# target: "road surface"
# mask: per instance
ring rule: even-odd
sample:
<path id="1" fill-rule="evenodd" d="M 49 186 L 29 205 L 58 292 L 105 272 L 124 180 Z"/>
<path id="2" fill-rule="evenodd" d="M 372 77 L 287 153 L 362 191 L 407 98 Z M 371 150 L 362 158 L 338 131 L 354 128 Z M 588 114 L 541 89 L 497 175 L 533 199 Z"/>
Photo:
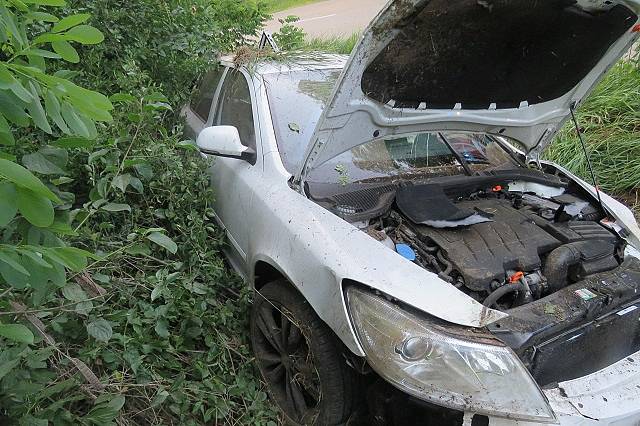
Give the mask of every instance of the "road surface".
<path id="1" fill-rule="evenodd" d="M 272 32 L 277 31 L 280 27 L 279 18 L 284 18 L 290 15 L 297 15 L 300 19 L 295 25 L 301 27 L 310 37 L 348 36 L 356 32 L 363 30 L 382 8 L 388 0 L 323 0 L 321 1 L 275 13 L 272 20 L 266 24 L 266 29 Z"/>

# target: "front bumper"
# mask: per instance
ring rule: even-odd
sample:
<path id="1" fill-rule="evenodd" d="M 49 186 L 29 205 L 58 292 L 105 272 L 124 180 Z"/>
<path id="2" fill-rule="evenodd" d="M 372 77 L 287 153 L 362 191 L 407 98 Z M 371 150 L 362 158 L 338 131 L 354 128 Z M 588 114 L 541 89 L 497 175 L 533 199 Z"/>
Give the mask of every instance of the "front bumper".
<path id="1" fill-rule="evenodd" d="M 639 351 L 614 364 L 589 375 L 560 383 L 555 387 L 544 391 L 558 419 L 559 424 L 563 426 L 610 426 L 640 426 L 640 351 Z M 488 426 L 539 426 L 543 423 L 529 422 L 523 422 L 490 417 Z M 473 413 L 465 413 L 463 425 L 472 425 Z"/>

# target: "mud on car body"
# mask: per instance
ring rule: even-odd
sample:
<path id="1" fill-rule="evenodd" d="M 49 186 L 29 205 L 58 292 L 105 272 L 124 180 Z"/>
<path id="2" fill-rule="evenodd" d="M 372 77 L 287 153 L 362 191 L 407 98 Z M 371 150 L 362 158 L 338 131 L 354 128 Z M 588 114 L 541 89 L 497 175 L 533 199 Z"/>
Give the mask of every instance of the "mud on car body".
<path id="1" fill-rule="evenodd" d="M 230 57 L 204 77 L 194 102 L 183 109 L 188 128 L 205 156 L 214 157 L 211 170 L 217 220 L 227 233 L 229 261 L 256 290 L 251 317 L 251 338 L 258 365 L 274 401 L 292 424 L 363 424 L 568 425 L 638 425 L 640 413 L 640 231 L 631 210 L 557 164 L 539 160 L 541 153 L 614 62 L 638 39 L 638 0 L 457 1 L 392 0 L 366 30 L 351 56 L 325 55 L 286 63 L 264 60 L 244 66 Z"/>

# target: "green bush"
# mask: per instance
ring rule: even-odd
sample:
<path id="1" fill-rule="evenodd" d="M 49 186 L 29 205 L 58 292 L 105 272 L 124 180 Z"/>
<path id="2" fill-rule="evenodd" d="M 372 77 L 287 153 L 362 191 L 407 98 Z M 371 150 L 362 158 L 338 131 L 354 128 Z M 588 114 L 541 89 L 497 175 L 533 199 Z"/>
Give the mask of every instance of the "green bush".
<path id="1" fill-rule="evenodd" d="M 86 52 L 81 69 L 88 80 L 105 93 L 112 93 L 135 88 L 128 79 L 142 71 L 155 83 L 168 98 L 179 104 L 188 98 L 195 79 L 214 62 L 219 53 L 232 52 L 237 46 L 258 35 L 260 26 L 267 16 L 261 4 L 243 0 L 137 0 L 133 1 L 117 0 L 71 0 L 74 9 L 92 14 L 94 24 L 105 33 L 105 42 Z"/>
<path id="2" fill-rule="evenodd" d="M 255 373 L 245 335 L 249 295 L 240 280 L 226 270 L 221 254 L 222 236 L 210 220 L 212 195 L 206 176 L 206 165 L 189 141 L 184 141 L 177 111 L 189 95 L 196 76 L 213 63 L 218 51 L 231 50 L 254 34 L 264 15 L 258 6 L 239 1 L 74 0 L 65 10 L 63 0 L 31 0 L 23 9 L 21 1 L 0 1 L 0 23 L 7 23 L 6 11 L 12 13 L 17 32 L 4 39 L 0 61 L 28 91 L 32 83 L 43 104 L 44 117 L 38 114 L 41 108 L 14 101 L 22 91 L 0 73 L 0 98 L 7 95 L 12 102 L 1 102 L 0 137 L 6 146 L 1 158 L 19 159 L 26 168 L 10 174 L 5 162 L 0 169 L 0 189 L 11 195 L 14 187 L 30 196 L 28 205 L 22 200 L 15 211 L 4 193 L 0 200 L 0 354 L 0 423 L 21 424 L 169 424 L 241 423 L 272 424 L 276 416 Z M 31 40 L 49 31 L 58 31 L 35 50 L 16 44 L 19 37 Z M 105 36 L 105 42 L 84 49 L 77 42 L 97 43 L 99 32 L 85 25 L 89 17 Z M 54 5 L 61 14 L 77 16 L 54 24 L 49 6 Z M 59 126 L 53 96 L 67 109 Z M 71 84 L 68 79 L 110 95 L 110 99 Z M 66 59 L 73 71 L 64 73 L 60 59 Z"/>

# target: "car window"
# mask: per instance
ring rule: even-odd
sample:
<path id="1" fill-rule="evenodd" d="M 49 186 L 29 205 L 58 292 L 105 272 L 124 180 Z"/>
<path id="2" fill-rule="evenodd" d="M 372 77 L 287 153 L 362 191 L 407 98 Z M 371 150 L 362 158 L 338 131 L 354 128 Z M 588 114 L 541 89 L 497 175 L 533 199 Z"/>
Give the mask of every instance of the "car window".
<path id="1" fill-rule="evenodd" d="M 462 162 L 473 172 L 514 169 L 521 166 L 493 136 L 481 133 L 461 132 L 448 132 L 426 132 L 373 140 L 353 148 L 333 158 L 310 172 L 307 180 L 312 183 L 340 183 L 344 185 L 356 182 L 378 181 L 404 179 L 410 180 L 467 174 Z"/>
<path id="2" fill-rule="evenodd" d="M 218 104 L 212 125 L 228 125 L 235 126 L 238 130 L 242 144 L 255 150 L 256 148 L 256 139 L 251 100 L 250 92 L 247 80 L 241 72 L 234 70 L 229 72 L 223 83 L 219 97 Z"/>
<path id="3" fill-rule="evenodd" d="M 196 93 L 191 102 L 191 109 L 205 122 L 207 121 L 211 109 L 212 103 L 216 89 L 224 72 L 224 67 L 217 67 L 217 68 L 206 73 L 199 84 Z"/>
<path id="4" fill-rule="evenodd" d="M 267 74 L 264 78 L 266 84 L 267 94 L 279 152 L 286 170 L 293 174 L 299 166 L 324 108 L 334 88 L 341 70 L 329 69 L 327 70 L 307 70 L 284 73 Z"/>

